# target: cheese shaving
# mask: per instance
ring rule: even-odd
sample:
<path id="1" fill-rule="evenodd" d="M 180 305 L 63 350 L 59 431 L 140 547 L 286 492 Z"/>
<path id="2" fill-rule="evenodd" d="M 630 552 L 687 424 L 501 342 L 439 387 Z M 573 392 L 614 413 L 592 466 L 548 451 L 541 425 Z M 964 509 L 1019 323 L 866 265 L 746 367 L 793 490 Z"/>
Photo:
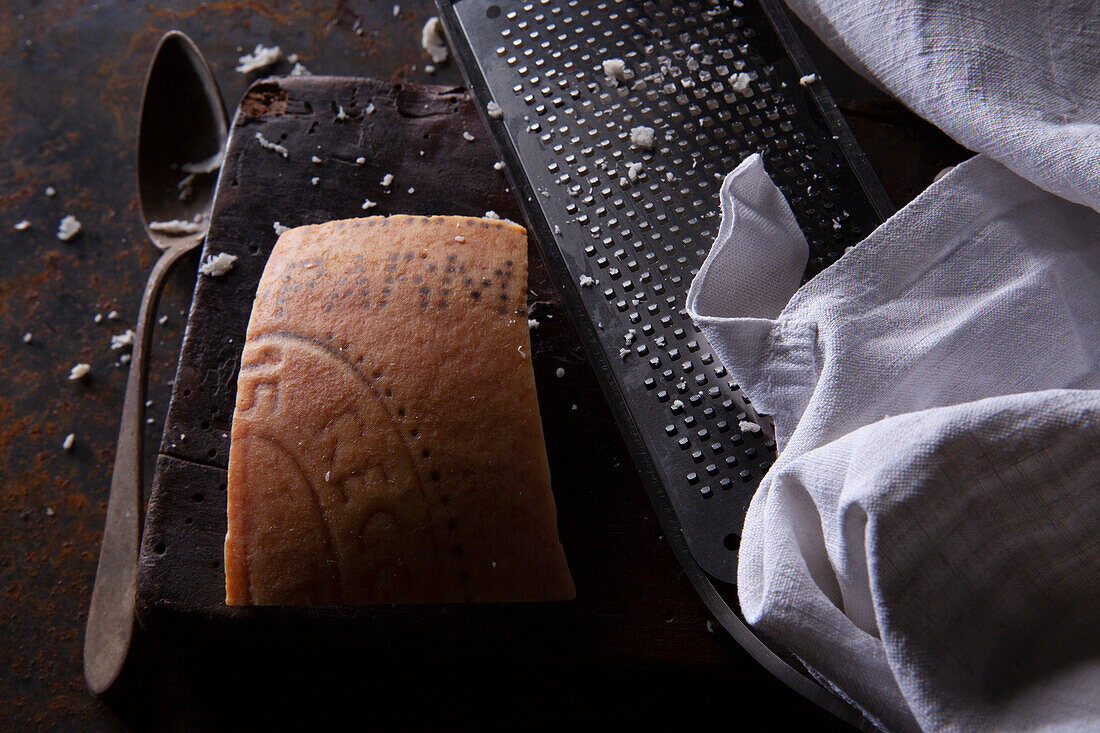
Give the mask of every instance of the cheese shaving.
<path id="1" fill-rule="evenodd" d="M 204 259 L 199 268 L 199 274 L 215 277 L 219 277 L 224 275 L 230 271 L 238 257 L 222 252 Z"/>
<path id="2" fill-rule="evenodd" d="M 81 223 L 73 215 L 66 215 L 61 221 L 56 235 L 59 240 L 67 242 L 70 241 L 80 233 L 82 229 Z"/>
<path id="3" fill-rule="evenodd" d="M 132 347 L 134 342 L 135 335 L 132 329 L 128 329 L 121 334 L 111 336 L 111 343 L 110 348 L 113 350 L 118 350 Z"/>
<path id="4" fill-rule="evenodd" d="M 191 222 L 177 219 L 178 220 L 158 221 L 149 222 L 148 227 L 152 232 L 174 236 L 180 236 L 202 232 L 205 227 L 202 223 Z"/>
<path id="5" fill-rule="evenodd" d="M 262 147 L 278 154 L 285 158 L 288 158 L 289 152 L 284 146 L 267 140 L 260 132 L 256 132 L 254 136 L 255 138 Z"/>
<path id="6" fill-rule="evenodd" d="M 223 152 L 219 151 L 208 158 L 201 161 L 183 164 L 180 169 L 185 173 L 193 174 L 202 173 L 211 173 L 221 168 L 223 157 Z"/>
<path id="7" fill-rule="evenodd" d="M 424 51 L 428 53 L 433 63 L 440 64 L 446 61 L 450 55 L 443 32 L 442 24 L 438 17 L 432 15 L 423 27 L 421 35 L 421 44 Z"/>
<path id="8" fill-rule="evenodd" d="M 656 142 L 655 131 L 652 127 L 644 126 L 631 127 L 630 136 L 631 143 L 640 148 L 652 149 Z"/>
<path id="9" fill-rule="evenodd" d="M 270 66 L 278 62 L 283 57 L 280 46 L 266 47 L 261 44 L 257 44 L 253 52 L 240 56 L 238 60 L 239 64 L 235 68 L 236 71 L 243 74 L 247 74 Z"/>

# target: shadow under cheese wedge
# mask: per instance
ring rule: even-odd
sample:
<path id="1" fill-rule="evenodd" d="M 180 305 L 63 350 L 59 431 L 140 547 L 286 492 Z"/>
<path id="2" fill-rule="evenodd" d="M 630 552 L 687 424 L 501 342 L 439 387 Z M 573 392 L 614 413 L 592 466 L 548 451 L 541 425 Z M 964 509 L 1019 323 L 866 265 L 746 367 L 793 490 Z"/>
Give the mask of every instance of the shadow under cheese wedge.
<path id="1" fill-rule="evenodd" d="M 576 592 L 557 535 L 556 514 L 536 394 L 526 313 L 527 249 L 525 229 L 509 222 L 463 217 L 390 216 L 337 221 L 289 230 L 281 235 L 260 281 L 243 351 L 232 430 L 228 481 L 228 530 L 225 543 L 226 601 L 228 605 L 327 605 L 567 600 Z"/>

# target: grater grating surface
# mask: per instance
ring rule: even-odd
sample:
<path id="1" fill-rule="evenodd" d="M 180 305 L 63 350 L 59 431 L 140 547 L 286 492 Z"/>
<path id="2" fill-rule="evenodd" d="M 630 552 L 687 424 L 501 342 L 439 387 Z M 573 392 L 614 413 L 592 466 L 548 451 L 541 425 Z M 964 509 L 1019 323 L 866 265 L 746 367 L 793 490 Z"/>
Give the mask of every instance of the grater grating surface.
<path id="1" fill-rule="evenodd" d="M 605 386 L 621 393 L 634 428 L 627 440 L 648 455 L 655 477 L 667 494 L 694 558 L 707 573 L 730 584 L 736 581 L 736 549 L 747 504 L 777 451 L 771 428 L 729 376 L 684 309 L 687 290 L 718 229 L 720 179 L 748 155 L 760 151 L 768 171 L 787 198 L 812 249 L 805 278 L 823 269 L 880 223 L 890 206 L 864 163 L 858 176 L 849 160 L 858 154 L 847 130 L 821 115 L 821 101 L 836 112 L 820 83 L 799 84 L 802 72 L 787 54 L 763 8 L 704 2 L 623 2 L 463 0 L 443 9 L 457 53 L 477 62 L 463 64 L 481 103 L 497 102 L 503 116 L 488 121 L 501 149 L 512 161 L 526 213 L 591 352 Z M 632 127 L 653 127 L 657 140 L 650 150 L 631 144 Z M 603 61 L 622 59 L 628 79 L 605 76 Z"/>
<path id="2" fill-rule="evenodd" d="M 730 377 L 685 310 L 686 294 L 718 231 L 721 178 L 749 155 L 759 152 L 771 177 L 786 197 L 811 248 L 804 279 L 809 279 L 870 233 L 893 209 L 821 81 L 799 82 L 814 70 L 781 9 L 768 0 L 723 3 L 710 1 L 437 0 L 451 45 L 480 104 L 497 103 L 502 113 L 486 120 L 524 207 L 524 211 L 672 543 L 698 591 L 726 628 L 773 672 L 806 695 L 852 721 L 859 718 L 801 683 L 739 622 L 712 583 L 690 568 L 673 535 L 680 533 L 697 566 L 719 582 L 736 584 L 736 552 L 747 505 L 777 452 L 772 429 Z M 651 150 L 632 143 L 631 129 L 653 127 L 656 140 Z M 602 63 L 622 59 L 627 78 L 609 78 Z"/>

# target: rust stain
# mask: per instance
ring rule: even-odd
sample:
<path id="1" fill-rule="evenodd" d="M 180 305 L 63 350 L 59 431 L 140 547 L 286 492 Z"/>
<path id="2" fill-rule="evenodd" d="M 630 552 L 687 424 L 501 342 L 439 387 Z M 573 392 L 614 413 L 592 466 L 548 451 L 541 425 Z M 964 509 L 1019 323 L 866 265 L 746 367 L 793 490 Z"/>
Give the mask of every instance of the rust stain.
<path id="1" fill-rule="evenodd" d="M 257 119 L 269 115 L 281 115 L 286 113 L 289 94 L 276 83 L 261 82 L 253 85 L 243 99 L 239 108 L 239 122 L 246 120 Z"/>

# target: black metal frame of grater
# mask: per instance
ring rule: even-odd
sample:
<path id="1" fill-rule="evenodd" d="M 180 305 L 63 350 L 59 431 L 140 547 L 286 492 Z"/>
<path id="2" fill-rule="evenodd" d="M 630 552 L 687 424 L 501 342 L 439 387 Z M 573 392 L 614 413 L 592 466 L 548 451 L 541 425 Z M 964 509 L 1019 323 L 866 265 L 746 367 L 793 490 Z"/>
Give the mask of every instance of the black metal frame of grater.
<path id="1" fill-rule="evenodd" d="M 720 178 L 750 153 L 761 152 L 768 172 L 785 195 L 812 249 L 805 278 L 812 277 L 889 216 L 893 208 L 822 82 L 800 80 L 814 71 L 782 8 L 768 0 L 728 4 L 695 0 L 686 3 L 564 0 L 436 0 L 455 55 L 479 103 L 497 102 L 501 113 L 486 118 L 537 241 L 638 468 L 668 540 L 695 589 L 726 630 L 767 669 L 809 699 L 855 725 L 869 725 L 861 715 L 812 679 L 792 655 L 770 647 L 745 625 L 726 598 L 735 597 L 736 553 L 745 511 L 776 449 L 771 429 L 728 375 L 684 310 L 684 298 L 716 232 Z M 659 136 L 651 151 L 631 145 L 630 129 L 651 125 Z M 624 59 L 629 78 L 607 78 L 602 61 Z M 631 174 L 627 162 L 643 164 Z"/>

